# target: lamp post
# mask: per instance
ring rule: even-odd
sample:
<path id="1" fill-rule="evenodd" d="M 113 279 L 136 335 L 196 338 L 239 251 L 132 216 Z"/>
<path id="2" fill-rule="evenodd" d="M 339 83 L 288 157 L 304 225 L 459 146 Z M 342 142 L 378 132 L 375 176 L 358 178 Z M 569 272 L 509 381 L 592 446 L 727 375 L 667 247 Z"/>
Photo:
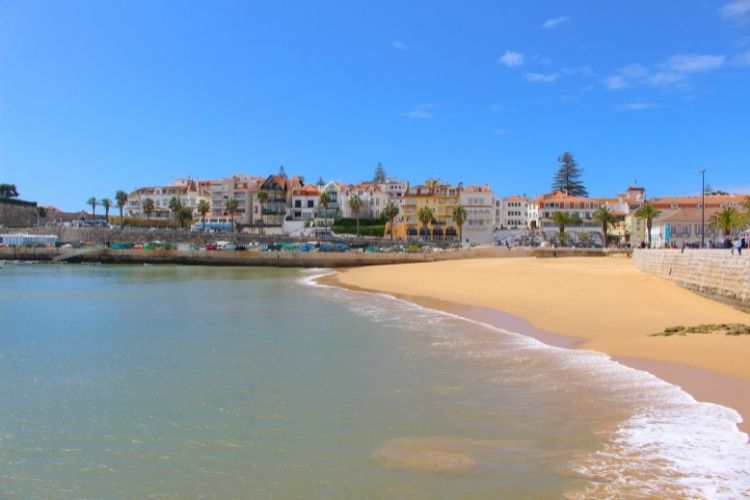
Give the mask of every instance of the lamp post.
<path id="1" fill-rule="evenodd" d="M 705 248 L 705 173 L 706 169 L 701 169 L 702 181 L 702 202 L 701 207 L 702 211 L 701 232 L 701 249 Z"/>

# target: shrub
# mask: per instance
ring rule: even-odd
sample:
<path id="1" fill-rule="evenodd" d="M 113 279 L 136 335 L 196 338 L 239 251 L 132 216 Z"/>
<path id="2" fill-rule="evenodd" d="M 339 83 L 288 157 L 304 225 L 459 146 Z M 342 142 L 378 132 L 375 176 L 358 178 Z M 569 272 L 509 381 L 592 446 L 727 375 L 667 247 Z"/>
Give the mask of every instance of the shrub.
<path id="1" fill-rule="evenodd" d="M 384 225 L 370 225 L 366 226 L 360 226 L 360 236 L 376 236 L 381 237 L 384 235 L 385 227 Z M 334 225 L 332 228 L 333 232 L 339 234 L 356 234 L 356 226 L 338 226 Z"/>

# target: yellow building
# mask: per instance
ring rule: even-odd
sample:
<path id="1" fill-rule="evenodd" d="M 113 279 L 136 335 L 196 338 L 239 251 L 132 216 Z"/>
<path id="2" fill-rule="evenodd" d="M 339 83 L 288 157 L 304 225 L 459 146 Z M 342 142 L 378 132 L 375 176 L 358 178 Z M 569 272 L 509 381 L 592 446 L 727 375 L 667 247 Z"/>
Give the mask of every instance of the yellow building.
<path id="1" fill-rule="evenodd" d="M 437 179 L 431 179 L 420 185 L 410 186 L 404 194 L 401 209 L 395 229 L 394 236 L 398 238 L 413 239 L 458 240 L 459 230 L 452 216 L 452 212 L 459 204 L 460 186 L 445 184 L 441 184 Z M 427 231 L 418 218 L 418 211 L 425 206 L 431 207 L 433 214 L 433 221 L 427 225 Z"/>

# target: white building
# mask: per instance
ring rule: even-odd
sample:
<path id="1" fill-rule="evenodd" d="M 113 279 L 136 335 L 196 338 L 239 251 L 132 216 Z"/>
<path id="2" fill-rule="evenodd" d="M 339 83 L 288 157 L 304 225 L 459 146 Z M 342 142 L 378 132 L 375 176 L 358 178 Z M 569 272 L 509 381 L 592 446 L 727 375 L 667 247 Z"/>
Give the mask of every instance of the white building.
<path id="1" fill-rule="evenodd" d="M 383 209 L 387 204 L 389 200 L 388 194 L 382 191 L 381 186 L 375 183 L 364 182 L 356 185 L 350 185 L 346 186 L 341 194 L 340 212 L 341 216 L 349 218 L 354 218 L 355 216 L 350 207 L 349 202 L 354 195 L 358 196 L 362 202 L 359 217 L 362 218 L 380 218 Z"/>
<path id="2" fill-rule="evenodd" d="M 528 210 L 529 198 L 525 195 L 515 195 L 507 197 L 502 200 L 502 205 L 500 215 L 500 221 L 499 226 L 503 229 L 522 229 L 528 227 Z"/>
<path id="3" fill-rule="evenodd" d="M 381 191 L 387 195 L 389 201 L 393 202 L 400 207 L 404 196 L 408 189 L 408 182 L 389 178 L 385 182 L 380 184 Z"/>
<path id="4" fill-rule="evenodd" d="M 466 218 L 462 230 L 463 240 L 471 242 L 484 243 L 492 241 L 495 228 L 495 198 L 489 185 L 475 185 L 461 189 L 459 197 L 459 203 L 464 209 L 466 213 Z"/>
<path id="5" fill-rule="evenodd" d="M 292 205 L 289 212 L 293 220 L 309 221 L 315 218 L 317 210 L 320 194 L 320 187 L 313 185 L 306 185 L 292 190 Z"/>
<path id="6" fill-rule="evenodd" d="M 175 180 L 172 185 L 139 188 L 129 194 L 123 213 L 126 217 L 137 218 L 169 219 L 173 217 L 169 205 L 172 198 L 178 199 L 182 205 L 195 211 L 198 201 L 202 200 L 210 200 L 210 181 L 199 181 L 187 178 Z M 145 199 L 152 199 L 154 209 L 150 214 L 146 214 L 143 209 Z"/>
<path id="7" fill-rule="evenodd" d="M 230 214 L 226 211 L 226 202 L 232 198 L 236 199 L 238 207 L 235 213 L 235 222 L 243 224 L 252 224 L 254 219 L 253 215 L 253 197 L 264 180 L 264 178 L 260 177 L 240 175 L 233 176 L 211 181 L 211 191 L 210 195 L 211 215 L 215 218 L 219 218 L 224 217 L 229 218 Z"/>

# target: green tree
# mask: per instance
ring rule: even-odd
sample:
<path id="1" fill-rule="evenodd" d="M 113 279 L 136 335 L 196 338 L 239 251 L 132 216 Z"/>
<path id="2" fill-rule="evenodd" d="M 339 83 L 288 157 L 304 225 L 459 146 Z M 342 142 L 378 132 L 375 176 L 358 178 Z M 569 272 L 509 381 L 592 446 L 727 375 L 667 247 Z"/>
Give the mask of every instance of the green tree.
<path id="1" fill-rule="evenodd" d="M 324 186 L 325 184 L 325 182 L 322 176 L 320 176 L 317 181 L 316 184 L 320 187 Z"/>
<path id="2" fill-rule="evenodd" d="M 378 183 L 382 183 L 386 181 L 386 173 L 384 168 L 381 162 L 378 162 L 377 166 L 376 166 L 373 178 L 373 182 Z"/>
<path id="3" fill-rule="evenodd" d="M 15 184 L 2 183 L 0 186 L 0 198 L 17 198 L 19 195 L 17 188 Z"/>
<path id="4" fill-rule="evenodd" d="M 192 219 L 192 211 L 189 207 L 185 206 L 180 206 L 177 213 L 177 219 L 180 227 L 183 228 L 187 226 Z"/>
<path id="5" fill-rule="evenodd" d="M 652 240 L 651 235 L 652 224 L 654 219 L 658 217 L 661 213 L 661 211 L 657 209 L 650 203 L 646 202 L 645 204 L 637 209 L 635 213 L 636 218 L 646 221 L 646 227 L 648 243 L 648 246 L 651 247 Z"/>
<path id="6" fill-rule="evenodd" d="M 44 207 L 41 206 L 37 207 L 38 220 L 38 224 L 36 225 L 41 225 L 41 220 L 47 217 L 47 209 Z"/>
<path id="7" fill-rule="evenodd" d="M 204 199 L 198 201 L 196 209 L 201 216 L 202 226 L 202 230 L 206 231 L 205 230 L 205 218 L 210 209 L 210 205 L 208 201 Z"/>
<path id="8" fill-rule="evenodd" d="M 566 226 L 575 225 L 581 223 L 581 219 L 576 215 L 570 213 L 564 212 L 559 211 L 552 214 L 551 218 L 558 226 L 560 237 L 560 243 L 564 246 L 566 239 L 565 230 Z"/>
<path id="9" fill-rule="evenodd" d="M 430 233 L 428 228 L 428 224 L 432 222 L 434 218 L 434 212 L 429 206 L 425 205 L 418 210 L 417 216 L 418 220 L 422 223 L 425 231 L 426 238 L 429 239 Z"/>
<path id="10" fill-rule="evenodd" d="M 324 219 L 324 227 L 327 228 L 328 208 L 331 202 L 331 198 L 328 192 L 322 191 L 319 197 L 318 203 L 319 209 L 319 213 L 323 213 Z"/>
<path id="11" fill-rule="evenodd" d="M 614 214 L 610 211 L 608 207 L 604 206 L 593 212 L 592 219 L 601 224 L 602 230 L 603 244 L 606 248 L 608 240 L 608 230 L 609 226 L 614 224 L 617 220 Z"/>
<path id="12" fill-rule="evenodd" d="M 239 203 L 237 199 L 232 197 L 227 200 L 225 205 L 226 209 L 230 216 L 232 232 L 236 231 L 235 230 L 234 217 L 238 209 Z"/>
<path id="13" fill-rule="evenodd" d="M 100 201 L 100 205 L 104 208 L 105 212 L 105 218 L 108 222 L 109 220 L 109 212 L 112 205 L 112 200 L 108 198 L 105 198 Z"/>
<path id="14" fill-rule="evenodd" d="M 155 205 L 153 199 L 149 198 L 145 198 L 143 202 L 142 209 L 146 216 L 147 220 L 150 220 L 150 217 L 154 210 L 155 209 Z"/>
<path id="15" fill-rule="evenodd" d="M 92 197 L 87 200 L 87 204 L 91 206 L 92 208 L 92 219 L 96 219 L 96 207 L 99 203 L 98 200 L 94 197 Z"/>
<path id="16" fill-rule="evenodd" d="M 281 165 L 278 174 L 278 176 L 284 179 L 287 179 L 287 175 L 286 173 L 283 165 Z"/>
<path id="17" fill-rule="evenodd" d="M 124 225 L 123 211 L 128 199 L 128 194 L 122 190 L 118 190 L 115 195 L 115 199 L 119 210 L 120 218 L 120 226 Z"/>
<path id="18" fill-rule="evenodd" d="M 724 237 L 728 237 L 732 232 L 734 230 L 744 228 L 747 224 L 748 220 L 745 214 L 740 213 L 738 210 L 732 207 L 726 207 L 719 212 L 713 215 L 709 220 L 709 226 L 713 229 L 721 231 Z"/>
<path id="19" fill-rule="evenodd" d="M 459 229 L 459 242 L 463 242 L 462 232 L 462 228 L 465 222 L 466 216 L 466 210 L 460 206 L 456 206 L 452 212 L 452 216 L 455 222 Z"/>
<path id="20" fill-rule="evenodd" d="M 261 223 L 260 230 L 260 234 L 263 234 L 264 218 L 264 212 L 266 205 L 269 196 L 267 191 L 261 190 L 257 193 L 257 198 L 260 205 L 261 212 L 260 223 Z"/>
<path id="21" fill-rule="evenodd" d="M 184 207 L 180 200 L 176 197 L 172 197 L 169 202 L 168 207 L 172 213 L 173 218 L 178 226 L 180 222 L 179 217 L 180 210 Z"/>
<path id="22" fill-rule="evenodd" d="M 590 247 L 591 245 L 591 237 L 588 232 L 582 231 L 581 231 L 577 233 L 578 241 L 585 247 Z"/>
<path id="23" fill-rule="evenodd" d="M 362 206 L 362 201 L 360 197 L 355 194 L 348 200 L 348 204 L 350 209 L 355 216 L 356 220 L 356 235 L 359 236 L 360 232 L 360 224 L 359 226 L 360 213 Z"/>
<path id="24" fill-rule="evenodd" d="M 384 208 L 382 214 L 388 219 L 390 228 L 391 240 L 395 239 L 394 238 L 394 219 L 398 216 L 399 212 L 399 207 L 392 202 L 389 202 Z"/>
<path id="25" fill-rule="evenodd" d="M 576 196 L 587 197 L 588 193 L 583 183 L 580 179 L 582 173 L 582 169 L 577 164 L 572 154 L 568 152 L 564 152 L 558 159 L 560 165 L 557 172 L 554 177 L 552 185 L 553 190 L 563 192 L 571 196 Z"/>

